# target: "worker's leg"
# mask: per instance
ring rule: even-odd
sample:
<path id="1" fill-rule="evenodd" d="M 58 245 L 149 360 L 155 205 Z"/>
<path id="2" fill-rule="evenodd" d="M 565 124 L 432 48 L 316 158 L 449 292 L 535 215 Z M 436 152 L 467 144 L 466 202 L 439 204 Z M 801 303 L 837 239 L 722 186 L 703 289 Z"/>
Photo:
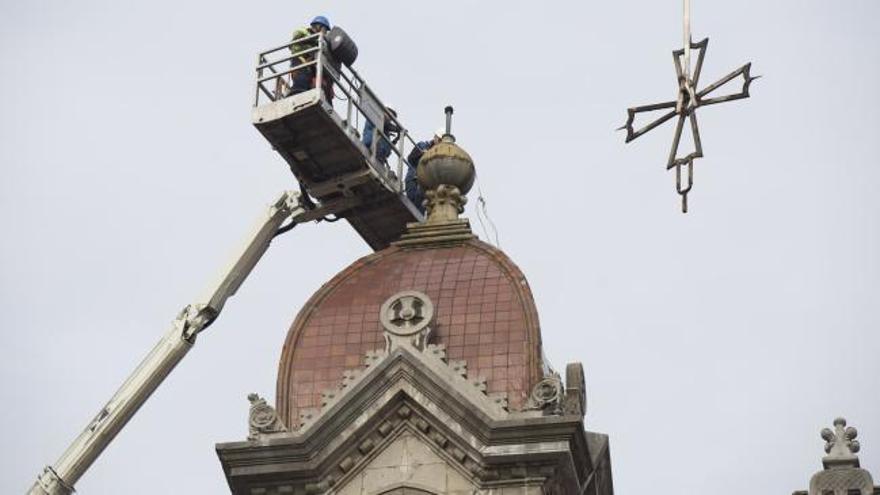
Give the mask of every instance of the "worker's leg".
<path id="1" fill-rule="evenodd" d="M 311 89 L 313 77 L 309 66 L 292 73 L 292 77 L 291 94 L 297 94 Z"/>
<path id="2" fill-rule="evenodd" d="M 297 94 L 308 90 L 314 87 L 314 80 L 316 72 L 314 65 L 299 68 L 291 73 L 291 89 L 290 94 Z M 301 57 L 291 60 L 291 69 L 309 62 L 308 60 Z"/>
<path id="3" fill-rule="evenodd" d="M 375 127 L 373 123 L 367 118 L 363 130 L 362 143 L 372 152 L 371 148 L 372 144 Z"/>
<path id="4" fill-rule="evenodd" d="M 408 168 L 405 180 L 405 193 L 407 197 L 422 214 L 426 211 L 423 205 L 424 199 L 424 195 L 417 181 L 415 170 L 412 166 Z"/>
<path id="5" fill-rule="evenodd" d="M 379 142 L 377 147 L 376 156 L 379 161 L 385 163 L 390 155 L 391 151 L 391 145 L 384 137 L 380 137 Z"/>

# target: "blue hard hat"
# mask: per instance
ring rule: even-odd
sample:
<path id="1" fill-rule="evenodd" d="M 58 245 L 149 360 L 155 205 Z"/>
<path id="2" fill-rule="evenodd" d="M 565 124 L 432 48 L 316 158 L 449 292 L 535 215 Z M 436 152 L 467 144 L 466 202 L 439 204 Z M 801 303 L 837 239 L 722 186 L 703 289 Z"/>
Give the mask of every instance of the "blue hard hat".
<path id="1" fill-rule="evenodd" d="M 311 25 L 317 24 L 326 27 L 327 30 L 331 29 L 330 21 L 324 16 L 320 16 L 320 15 L 313 18 L 310 24 Z"/>

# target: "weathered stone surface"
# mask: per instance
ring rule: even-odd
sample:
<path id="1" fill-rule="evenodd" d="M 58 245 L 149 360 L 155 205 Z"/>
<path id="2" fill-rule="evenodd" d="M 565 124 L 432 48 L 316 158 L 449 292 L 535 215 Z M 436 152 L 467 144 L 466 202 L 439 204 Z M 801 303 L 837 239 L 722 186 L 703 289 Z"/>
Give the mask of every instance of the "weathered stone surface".
<path id="1" fill-rule="evenodd" d="M 256 393 L 251 393 L 247 396 L 251 404 L 249 415 L 249 431 L 248 440 L 258 440 L 262 435 L 278 433 L 288 431 L 281 422 L 274 408 L 268 405 L 266 400 L 262 398 Z"/>
<path id="2" fill-rule="evenodd" d="M 875 487 L 870 473 L 866 469 L 861 469 L 857 453 L 860 449 L 859 443 L 856 439 L 858 433 L 855 428 L 847 427 L 846 419 L 838 418 L 834 422 L 834 430 L 826 428 L 822 430 L 821 437 L 826 441 L 825 448 L 826 456 L 822 458 L 824 470 L 818 472 L 811 478 L 808 492 L 795 492 L 795 495 L 858 495 L 874 495 L 880 493 L 880 487 Z"/>
<path id="3" fill-rule="evenodd" d="M 539 412 L 508 412 L 435 354 L 410 347 L 399 347 L 372 365 L 345 389 L 334 404 L 321 412 L 307 428 L 262 439 L 259 443 L 241 442 L 218 445 L 217 450 L 233 493 L 250 493 L 251 488 L 290 486 L 298 493 L 376 493 L 367 491 L 380 483 L 402 483 L 399 473 L 403 465 L 411 466 L 411 482 L 429 482 L 439 476 L 434 468 L 412 467 L 428 456 L 434 465 L 442 461 L 447 470 L 446 483 L 459 488 L 431 492 L 438 494 L 454 493 L 463 485 L 476 486 L 478 494 L 502 493 L 505 487 L 555 487 L 548 494 L 577 493 L 590 482 L 592 493 L 612 495 L 607 437 L 584 432 L 580 416 L 547 416 Z M 419 443 L 403 444 L 406 448 L 390 446 L 404 437 L 417 439 Z M 461 479 L 452 480 L 448 472 L 455 472 Z M 367 466 L 375 469 L 367 475 Z"/>
<path id="4" fill-rule="evenodd" d="M 451 490 L 464 490 L 469 494 L 478 487 L 466 478 L 456 469 L 437 454 L 421 439 L 410 433 L 403 433 L 362 469 L 361 473 L 340 489 L 340 493 L 355 495 L 371 495 L 397 486 L 422 487 L 430 489 L 432 493 L 447 493 Z"/>
<path id="5" fill-rule="evenodd" d="M 568 363 L 566 367 L 565 392 L 562 408 L 564 414 L 585 416 L 587 409 L 587 401 L 585 379 L 583 367 L 580 362 Z"/>

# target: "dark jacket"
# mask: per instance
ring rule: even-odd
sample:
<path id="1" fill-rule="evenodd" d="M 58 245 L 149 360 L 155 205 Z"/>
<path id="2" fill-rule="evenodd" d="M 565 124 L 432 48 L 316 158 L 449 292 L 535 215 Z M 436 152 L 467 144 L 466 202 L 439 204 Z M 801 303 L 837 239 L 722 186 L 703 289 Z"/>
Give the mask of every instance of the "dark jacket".
<path id="1" fill-rule="evenodd" d="M 405 179 L 405 190 L 407 198 L 418 208 L 420 212 L 424 213 L 425 209 L 423 205 L 424 199 L 424 193 L 418 183 L 416 173 L 418 164 L 424 153 L 434 145 L 434 141 L 423 141 L 416 144 L 416 145 L 409 154 L 407 158 L 407 162 L 408 168 Z"/>

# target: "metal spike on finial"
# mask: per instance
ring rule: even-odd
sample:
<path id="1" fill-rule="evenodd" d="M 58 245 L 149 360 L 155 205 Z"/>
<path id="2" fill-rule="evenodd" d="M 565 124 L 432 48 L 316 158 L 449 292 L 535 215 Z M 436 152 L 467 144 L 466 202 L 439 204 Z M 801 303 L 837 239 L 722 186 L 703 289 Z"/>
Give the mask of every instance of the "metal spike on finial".
<path id="1" fill-rule="evenodd" d="M 455 142 L 455 138 L 451 132 L 452 116 L 454 111 L 453 106 L 449 105 L 444 108 L 446 119 L 446 124 L 444 138 L 449 137 L 451 142 Z"/>
<path id="2" fill-rule="evenodd" d="M 421 158 L 417 171 L 419 184 L 425 192 L 427 213 L 426 223 L 433 224 L 453 222 L 458 220 L 458 214 L 463 213 L 463 208 L 466 202 L 466 195 L 473 185 L 475 178 L 475 170 L 472 158 L 456 143 L 451 131 L 451 121 L 454 110 L 452 106 L 445 106 L 446 122 L 445 132 L 441 141 L 428 149 Z"/>

